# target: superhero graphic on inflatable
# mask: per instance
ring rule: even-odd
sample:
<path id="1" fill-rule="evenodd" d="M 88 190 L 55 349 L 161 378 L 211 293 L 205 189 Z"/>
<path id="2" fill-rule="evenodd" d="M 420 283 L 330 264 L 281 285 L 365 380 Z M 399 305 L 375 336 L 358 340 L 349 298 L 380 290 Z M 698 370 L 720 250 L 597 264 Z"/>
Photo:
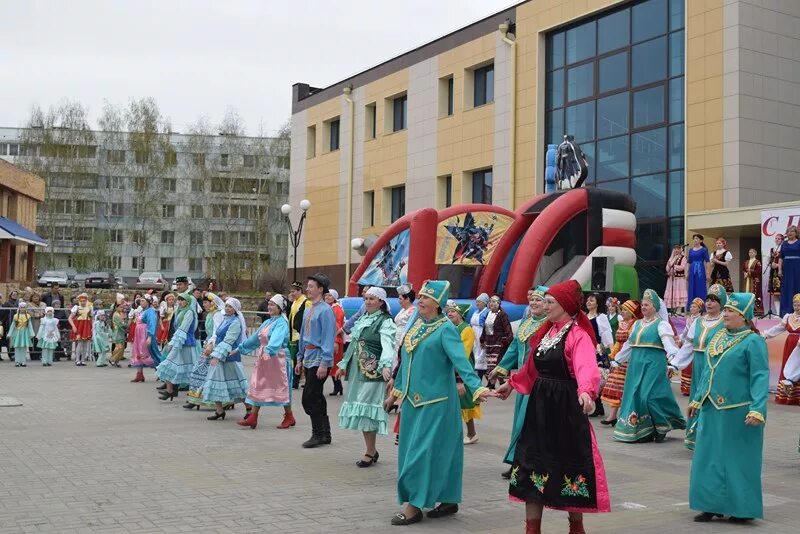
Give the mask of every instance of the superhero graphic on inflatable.
<path id="1" fill-rule="evenodd" d="M 445 225 L 448 232 L 456 239 L 458 243 L 452 258 L 451 264 L 470 259 L 482 265 L 484 264 L 483 256 L 489 247 L 491 234 L 494 228 L 494 222 L 492 224 L 486 223 L 481 226 L 475 225 L 475 220 L 472 213 L 468 212 L 465 216 L 463 226 L 460 226 L 460 219 L 456 217 L 456 225 Z M 495 222 L 496 217 L 491 217 Z"/>

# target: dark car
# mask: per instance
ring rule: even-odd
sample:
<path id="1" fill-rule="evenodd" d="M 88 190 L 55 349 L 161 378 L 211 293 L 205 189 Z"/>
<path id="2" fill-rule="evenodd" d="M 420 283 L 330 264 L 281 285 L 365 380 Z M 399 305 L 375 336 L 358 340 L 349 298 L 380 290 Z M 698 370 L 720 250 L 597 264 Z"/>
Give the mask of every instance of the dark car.
<path id="1" fill-rule="evenodd" d="M 84 285 L 87 278 L 89 274 L 83 273 L 78 273 L 70 280 L 69 285 L 70 288 L 81 289 L 85 287 Z"/>
<path id="2" fill-rule="evenodd" d="M 116 288 L 117 283 L 112 273 L 106 272 L 93 272 L 88 275 L 84 283 L 84 287 L 89 288 L 103 288 L 105 289 Z"/>

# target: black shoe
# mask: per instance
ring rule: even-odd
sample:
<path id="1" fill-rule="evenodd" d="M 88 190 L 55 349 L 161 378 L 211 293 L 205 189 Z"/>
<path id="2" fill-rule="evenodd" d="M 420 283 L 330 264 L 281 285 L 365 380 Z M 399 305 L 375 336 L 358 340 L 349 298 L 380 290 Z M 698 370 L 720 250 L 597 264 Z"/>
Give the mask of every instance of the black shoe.
<path id="1" fill-rule="evenodd" d="M 167 391 L 162 391 L 159 397 L 162 400 L 168 400 L 172 401 L 178 394 L 178 392 L 176 388 L 171 392 Z"/>
<path id="2" fill-rule="evenodd" d="M 655 433 L 654 442 L 657 443 L 661 443 L 665 440 L 666 436 L 666 434 Z"/>
<path id="3" fill-rule="evenodd" d="M 508 480 L 509 479 L 511 478 L 511 474 L 512 470 L 510 467 L 509 469 L 501 474 L 501 477 Z"/>
<path id="4" fill-rule="evenodd" d="M 374 455 L 365 454 L 364 456 L 371 459 L 368 462 L 363 460 L 363 459 L 356 462 L 356 465 L 360 468 L 365 468 L 369 467 L 378 462 L 379 456 L 378 450 Z"/>
<path id="5" fill-rule="evenodd" d="M 591 417 L 596 417 L 605 415 L 604 407 L 603 406 L 602 402 L 598 401 L 596 401 L 596 407 L 593 413 L 588 416 Z"/>
<path id="6" fill-rule="evenodd" d="M 183 408 L 188 410 L 192 410 L 196 408 L 199 412 L 200 404 L 196 405 L 188 402 L 182 406 Z"/>
<path id="7" fill-rule="evenodd" d="M 301 446 L 304 448 L 315 448 L 323 444 L 322 438 L 320 434 L 315 431 L 312 435 L 309 440 L 303 442 Z"/>
<path id="8" fill-rule="evenodd" d="M 433 509 L 427 512 L 427 518 L 437 518 L 446 516 L 454 514 L 458 512 L 459 508 L 457 504 L 446 504 L 442 503 Z"/>
<path id="9" fill-rule="evenodd" d="M 160 391 L 166 390 L 167 387 L 166 384 L 161 384 L 161 385 L 156 387 L 155 389 L 158 390 L 162 390 Z"/>
<path id="10" fill-rule="evenodd" d="M 332 443 L 332 439 L 329 418 L 325 416 L 321 418 L 321 436 L 322 444 L 328 445 Z"/>
<path id="11" fill-rule="evenodd" d="M 207 417 L 207 420 L 217 420 L 221 419 L 224 420 L 226 415 L 225 411 L 221 412 L 215 412 L 215 414 Z"/>
<path id="12" fill-rule="evenodd" d="M 407 517 L 402 513 L 398 513 L 391 519 L 391 524 L 395 526 L 405 526 L 420 522 L 423 518 L 423 514 L 421 510 L 413 517 Z"/>
<path id="13" fill-rule="evenodd" d="M 753 518 L 746 518 L 730 516 L 729 519 L 730 522 L 735 523 L 741 524 L 749 522 L 753 520 Z"/>
<path id="14" fill-rule="evenodd" d="M 710 513 L 706 512 L 702 512 L 694 517 L 694 522 L 711 522 L 715 518 L 723 518 L 722 514 Z"/>
<path id="15" fill-rule="evenodd" d="M 615 426 L 617 422 L 617 419 L 615 418 L 611 420 L 601 420 L 600 422 L 602 425 Z"/>

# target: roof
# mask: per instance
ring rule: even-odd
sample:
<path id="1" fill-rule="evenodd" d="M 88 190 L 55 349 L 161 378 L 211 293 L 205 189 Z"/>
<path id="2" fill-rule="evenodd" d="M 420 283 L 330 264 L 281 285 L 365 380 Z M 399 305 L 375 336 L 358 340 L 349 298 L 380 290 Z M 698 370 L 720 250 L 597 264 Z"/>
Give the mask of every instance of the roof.
<path id="1" fill-rule="evenodd" d="M 396 72 L 431 58 L 456 47 L 498 30 L 499 24 L 509 20 L 514 23 L 516 15 L 516 7 L 531 0 L 522 0 L 507 8 L 409 51 L 324 88 L 311 87 L 303 83 L 297 83 L 293 84 L 292 115 L 342 94 L 344 86 L 360 87 Z"/>
<path id="2" fill-rule="evenodd" d="M 34 199 L 40 202 L 44 201 L 45 191 L 45 181 L 40 177 L 8 162 L 0 158 L 0 185 L 16 192 Z"/>
<path id="3" fill-rule="evenodd" d="M 42 238 L 31 231 L 23 227 L 17 223 L 5 217 L 0 217 L 0 239 L 10 239 L 19 241 L 30 244 L 44 246 L 48 246 L 47 242 Z"/>

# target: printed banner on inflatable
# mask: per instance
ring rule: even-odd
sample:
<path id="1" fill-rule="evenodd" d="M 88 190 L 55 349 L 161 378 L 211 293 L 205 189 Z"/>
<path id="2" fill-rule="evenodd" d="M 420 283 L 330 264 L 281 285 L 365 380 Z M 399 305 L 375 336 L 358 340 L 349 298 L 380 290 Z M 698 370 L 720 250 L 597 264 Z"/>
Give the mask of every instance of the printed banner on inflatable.
<path id="1" fill-rule="evenodd" d="M 770 278 L 770 261 L 771 255 L 776 246 L 775 241 L 776 234 L 781 234 L 785 236 L 787 228 L 793 225 L 800 225 L 800 205 L 796 207 L 773 209 L 766 209 L 761 211 L 761 254 L 765 272 L 762 278 L 765 307 L 768 306 L 769 301 L 768 292 L 768 286 Z"/>
<path id="2" fill-rule="evenodd" d="M 396 287 L 407 282 L 407 269 L 409 253 L 410 232 L 408 229 L 399 233 L 388 242 L 376 255 L 359 281 L 358 285 L 366 285 L 386 287 Z"/>
<path id="3" fill-rule="evenodd" d="M 437 230 L 437 250 L 436 263 L 442 265 L 484 265 L 488 263 L 497 244 L 513 221 L 511 217 L 496 213 L 488 212 L 466 212 L 451 217 L 441 222 Z"/>

